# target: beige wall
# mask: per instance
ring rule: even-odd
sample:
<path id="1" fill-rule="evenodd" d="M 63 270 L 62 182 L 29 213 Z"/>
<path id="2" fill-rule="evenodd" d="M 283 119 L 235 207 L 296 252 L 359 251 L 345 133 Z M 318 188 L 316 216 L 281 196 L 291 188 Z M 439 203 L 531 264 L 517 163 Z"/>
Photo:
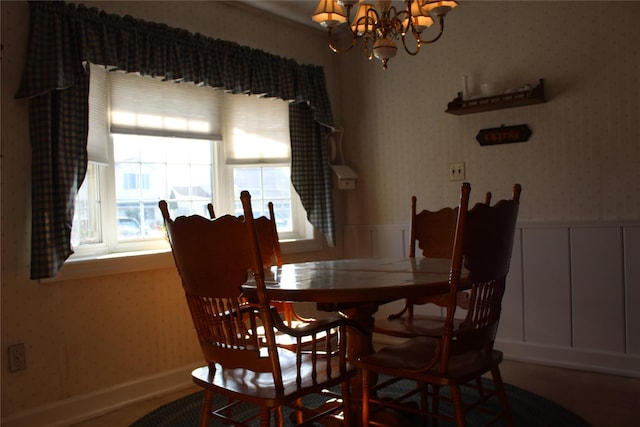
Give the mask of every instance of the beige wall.
<path id="1" fill-rule="evenodd" d="M 258 17 L 240 21 L 242 32 L 221 19 L 239 12 L 218 2 L 183 3 L 178 7 L 169 2 L 91 2 L 109 12 L 155 21 L 260 48 L 305 63 L 325 64 L 337 122 L 345 126 L 345 158 L 360 176 L 357 191 L 336 192 L 337 221 L 345 225 L 406 225 L 409 196 L 415 193 L 424 206 L 455 204 L 459 183 L 448 182 L 447 166 L 451 162 L 465 161 L 468 180 L 473 184 L 472 199 L 479 200 L 485 191 L 492 190 L 496 198 L 507 196 L 514 181 L 523 184 L 521 221 L 547 223 L 640 220 L 640 29 L 635 21 L 640 14 L 640 2 L 601 3 L 591 2 L 465 2 L 448 17 L 445 37 L 413 58 L 400 51 L 387 70 L 363 58 L 360 48 L 341 57 L 331 56 L 323 44 L 325 35 L 294 25 L 263 23 Z M 2 417 L 198 362 L 200 357 L 175 271 L 167 269 L 43 284 L 29 281 L 30 173 L 27 102 L 13 99 L 24 63 L 28 33 L 28 10 L 26 2 L 2 2 L 2 229 Z M 545 78 L 549 103 L 458 117 L 443 113 L 447 103 L 461 90 L 461 75 L 467 74 L 476 82 L 497 81 L 504 89 Z M 526 123 L 534 130 L 530 142 L 481 148 L 474 139 L 479 129 Z M 27 349 L 27 371 L 8 373 L 6 346 L 23 341 Z M 301 255 L 296 258 L 330 256 L 331 251 Z"/>
<path id="2" fill-rule="evenodd" d="M 459 183 L 448 181 L 447 165 L 452 162 L 466 162 L 466 179 L 472 184 L 472 200 L 480 200 L 485 191 L 491 190 L 495 197 L 509 196 L 512 183 L 519 182 L 523 187 L 520 222 L 593 222 L 613 220 L 636 220 L 640 218 L 640 29 L 636 22 L 640 14 L 640 2 L 520 2 L 464 2 L 447 16 L 444 38 L 411 57 L 400 50 L 385 72 L 377 62 L 368 62 L 359 51 L 349 53 L 341 63 L 341 87 L 345 129 L 345 153 L 348 162 L 359 175 L 358 190 L 348 195 L 348 224 L 398 224 L 407 222 L 410 195 L 417 194 L 419 205 L 425 207 L 456 203 Z M 462 88 L 461 77 L 468 74 L 477 89 L 480 83 L 494 81 L 504 90 L 545 79 L 548 102 L 539 105 L 460 116 L 443 113 L 448 104 Z M 504 125 L 528 124 L 534 133 L 526 143 L 482 147 L 474 140 L 479 130 Z"/>

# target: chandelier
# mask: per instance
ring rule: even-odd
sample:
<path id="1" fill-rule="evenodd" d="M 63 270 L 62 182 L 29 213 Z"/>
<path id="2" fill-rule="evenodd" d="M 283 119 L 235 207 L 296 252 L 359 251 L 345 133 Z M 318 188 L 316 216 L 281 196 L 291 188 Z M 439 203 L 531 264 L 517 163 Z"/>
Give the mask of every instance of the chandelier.
<path id="1" fill-rule="evenodd" d="M 365 53 L 369 59 L 375 57 L 382 61 L 383 69 L 387 69 L 388 60 L 396 55 L 397 51 L 396 41 L 400 39 L 406 52 L 411 55 L 416 55 L 423 44 L 432 44 L 442 36 L 444 29 L 444 18 L 447 13 L 458 5 L 457 1 L 404 0 L 404 9 L 398 9 L 393 5 L 391 0 L 380 0 L 376 1 L 366 0 L 320 0 L 318 5 L 312 17 L 313 21 L 317 22 L 328 30 L 329 47 L 333 52 L 340 53 L 345 52 L 354 47 L 358 39 L 363 39 Z M 332 30 L 339 25 L 350 21 L 351 44 L 339 49 L 332 40 Z M 434 38 L 427 40 L 422 40 L 422 32 L 433 24 L 436 19 L 439 25 L 439 32 Z M 351 10 L 356 3 L 359 3 L 354 17 L 351 21 Z"/>

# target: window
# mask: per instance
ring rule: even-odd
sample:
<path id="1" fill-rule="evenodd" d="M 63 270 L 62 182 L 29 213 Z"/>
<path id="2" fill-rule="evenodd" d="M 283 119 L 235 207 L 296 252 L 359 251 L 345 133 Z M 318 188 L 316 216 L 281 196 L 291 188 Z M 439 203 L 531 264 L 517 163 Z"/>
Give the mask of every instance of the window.
<path id="1" fill-rule="evenodd" d="M 273 202 L 280 237 L 284 240 L 302 240 L 311 238 L 313 233 L 300 202 L 290 183 L 290 150 L 288 120 L 288 104 L 281 100 L 229 94 L 209 88 L 183 83 L 178 84 L 121 72 L 108 72 L 102 67 L 91 65 L 90 104 L 90 124 L 88 146 L 90 164 L 85 180 L 78 194 L 72 232 L 72 243 L 77 257 L 163 248 L 167 247 L 161 214 L 156 204 L 162 199 L 168 202 L 172 216 L 196 214 L 208 216 L 206 205 L 213 201 L 217 215 L 228 213 L 241 214 L 240 190 L 250 190 L 255 216 L 267 214 L 267 202 Z"/>
<path id="2" fill-rule="evenodd" d="M 118 240 L 145 237 L 164 237 L 163 222 L 158 210 L 158 200 L 165 199 L 172 208 L 172 215 L 207 214 L 206 206 L 212 199 L 213 194 L 212 179 L 212 143 L 208 140 L 121 134 L 112 134 L 115 180 L 116 210 L 118 222 Z"/>

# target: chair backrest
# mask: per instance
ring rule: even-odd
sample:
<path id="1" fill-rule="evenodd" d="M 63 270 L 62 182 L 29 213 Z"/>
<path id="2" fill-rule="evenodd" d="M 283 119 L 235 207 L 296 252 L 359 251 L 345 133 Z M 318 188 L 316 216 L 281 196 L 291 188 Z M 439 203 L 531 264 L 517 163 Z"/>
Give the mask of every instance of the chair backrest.
<path id="1" fill-rule="evenodd" d="M 461 187 L 460 203 L 457 209 L 457 214 L 455 230 L 453 240 L 453 249 L 449 279 L 449 291 L 443 302 L 446 309 L 446 319 L 444 323 L 439 350 L 435 355 L 431 363 L 435 364 L 440 362 L 440 370 L 446 371 L 448 364 L 448 359 L 452 340 L 455 311 L 457 304 L 457 295 L 460 288 L 464 246 L 466 221 L 468 210 L 469 197 L 471 189 L 469 183 L 464 182 Z"/>
<path id="2" fill-rule="evenodd" d="M 454 249 L 454 237 L 457 225 L 459 207 L 446 207 L 436 211 L 423 210 L 416 214 L 416 196 L 411 197 L 411 212 L 409 257 L 415 257 L 416 242 L 425 258 L 452 258 Z M 446 306 L 446 298 L 429 296 L 427 297 L 415 297 L 407 300 L 406 308 L 409 317 L 413 317 L 414 306 L 428 303 L 442 306 Z M 468 301 L 466 293 L 461 292 L 458 296 L 458 304 L 460 308 L 465 308 Z M 492 197 L 491 192 L 486 192 L 484 204 L 489 205 Z"/>
<path id="3" fill-rule="evenodd" d="M 516 183 L 513 200 L 501 200 L 493 206 L 481 203 L 476 204 L 466 215 L 461 243 L 456 234 L 456 246 L 454 250 L 454 258 L 462 254 L 464 267 L 469 271 L 469 280 L 471 284 L 468 310 L 464 321 L 454 332 L 452 320 L 456 307 L 453 284 L 451 289 L 447 306 L 447 320 L 443 339 L 452 341 L 444 344 L 448 354 L 443 354 L 441 369 L 446 370 L 448 356 L 471 351 L 492 351 L 500 317 L 502 298 L 504 294 L 506 278 L 509 269 L 519 205 L 520 185 Z"/>
<path id="4" fill-rule="evenodd" d="M 453 250 L 453 241 L 452 237 L 455 234 L 456 222 L 458 215 L 458 208 L 444 208 L 437 211 L 422 210 L 421 212 L 416 214 L 416 196 L 412 196 L 411 203 L 410 242 L 409 253 L 409 257 L 415 257 L 416 243 L 422 251 L 423 256 L 429 258 L 451 258 Z"/>
<path id="5" fill-rule="evenodd" d="M 262 259 L 265 264 L 265 268 L 274 265 L 280 267 L 283 265 L 283 261 L 275 217 L 273 202 L 268 203 L 269 216 L 261 216 L 254 219 L 256 229 L 258 236 Z M 213 204 L 209 203 L 207 207 L 211 219 L 216 218 Z M 238 217 L 242 218 L 243 216 Z"/>
<path id="6" fill-rule="evenodd" d="M 421 250 L 424 257 L 431 258 L 452 258 L 454 240 L 453 237 L 455 233 L 458 214 L 458 207 L 446 207 L 437 211 L 423 210 L 417 213 L 417 199 L 415 195 L 411 197 L 410 237 L 409 257 L 415 257 L 416 243 Z M 485 204 L 490 205 L 491 193 L 487 192 L 485 198 Z"/>
<path id="7" fill-rule="evenodd" d="M 510 265 L 521 190 L 520 184 L 514 184 L 513 198 L 501 200 L 491 207 L 485 204 L 476 204 L 469 213 L 465 232 L 464 265 L 470 272 L 470 276 L 474 281 L 493 280 L 501 276 L 506 277 Z"/>
<path id="8" fill-rule="evenodd" d="M 244 212 L 242 219 L 228 214 L 214 219 L 209 219 L 196 215 L 171 219 L 166 201 L 160 201 L 159 206 L 163 216 L 173 255 L 182 283 L 203 354 L 211 370 L 215 368 L 216 362 L 226 368 L 245 368 L 259 372 L 272 372 L 276 385 L 282 386 L 281 373 L 275 345 L 275 338 L 270 310 L 265 291 L 263 265 L 257 239 L 249 192 L 243 191 L 241 196 Z M 254 275 L 260 303 L 250 304 L 242 297 L 242 287 L 251 271 Z M 256 333 L 257 324 L 264 325 L 262 336 Z M 266 347 L 260 338 L 266 339 Z"/>

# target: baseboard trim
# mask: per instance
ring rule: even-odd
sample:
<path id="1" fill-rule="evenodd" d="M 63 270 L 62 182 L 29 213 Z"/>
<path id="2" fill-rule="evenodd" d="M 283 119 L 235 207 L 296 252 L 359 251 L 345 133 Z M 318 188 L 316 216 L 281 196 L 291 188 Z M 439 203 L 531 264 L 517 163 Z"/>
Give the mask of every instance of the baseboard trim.
<path id="1" fill-rule="evenodd" d="M 503 351 L 505 357 L 511 360 L 586 371 L 627 377 L 640 378 L 640 355 L 608 352 L 596 350 L 560 347 L 539 344 L 505 340 L 496 340 L 496 347 Z"/>
<path id="2" fill-rule="evenodd" d="M 1 420 L 2 427 L 61 427 L 84 421 L 143 400 L 187 388 L 192 385 L 191 371 L 199 365 L 196 363 L 154 375 L 140 378 L 126 383 L 59 401 L 9 416 Z"/>
<path id="3" fill-rule="evenodd" d="M 573 348 L 561 347 L 505 340 L 496 340 L 495 347 L 503 351 L 505 359 L 522 362 L 531 363 L 562 368 L 579 370 L 626 377 L 640 378 L 640 355 L 615 353 Z M 381 345 L 390 345 L 401 342 L 399 338 L 375 334 L 374 343 Z"/>

